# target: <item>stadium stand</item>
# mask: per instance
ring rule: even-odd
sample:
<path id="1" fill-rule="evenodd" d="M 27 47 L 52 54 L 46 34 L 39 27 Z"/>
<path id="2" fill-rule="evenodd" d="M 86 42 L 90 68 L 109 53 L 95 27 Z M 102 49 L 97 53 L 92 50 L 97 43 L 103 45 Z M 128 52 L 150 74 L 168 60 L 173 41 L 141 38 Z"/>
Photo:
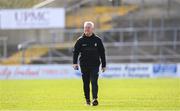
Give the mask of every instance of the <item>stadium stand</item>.
<path id="1" fill-rule="evenodd" d="M 29 8 L 38 3 L 44 1 L 42 0 L 1 0 L 0 3 L 0 7 L 3 8 L 7 9 L 8 8 Z"/>
<path id="2" fill-rule="evenodd" d="M 39 57 L 44 54 L 47 53 L 48 49 L 48 48 L 41 47 L 37 46 L 33 45 L 35 46 L 29 48 L 24 51 L 19 51 L 14 54 L 7 59 L 1 62 L 2 64 L 6 65 L 21 64 L 23 62 L 24 64 L 28 64 L 30 63 L 32 58 L 37 57 Z M 23 61 L 22 62 L 20 58 L 23 56 L 25 57 L 25 60 Z M 23 54 L 24 52 L 24 56 Z"/>
<path id="3" fill-rule="evenodd" d="M 63 0 L 59 1 L 55 1 L 51 3 L 44 6 L 45 7 L 64 7 L 66 10 L 66 28 L 63 30 L 55 32 L 56 33 L 62 32 L 62 34 L 57 36 L 58 38 L 62 38 L 62 40 L 56 43 L 49 44 L 45 43 L 40 45 L 33 49 L 33 51 L 37 50 L 39 54 L 31 55 L 27 53 L 32 52 L 31 47 L 24 51 L 28 54 L 23 57 L 32 59 L 24 63 L 33 64 L 41 64 L 50 63 L 54 64 L 65 63 L 72 63 L 72 49 L 74 41 L 80 36 L 83 30 L 81 29 L 84 21 L 89 20 L 95 22 L 96 29 L 96 33 L 101 37 L 105 44 L 108 63 L 114 63 L 147 62 L 169 62 L 176 62 L 180 61 L 180 53 L 179 49 L 180 43 L 179 37 L 180 33 L 179 8 L 180 4 L 175 0 L 168 2 L 158 2 L 157 5 L 155 0 L 152 0 L 152 3 L 148 3 L 151 1 L 135 3 L 137 2 L 126 1 L 122 0 L 122 3 L 118 4 L 118 6 L 114 6 L 107 0 L 70 0 Z M 20 62 L 23 56 L 18 56 Z M 41 35 L 40 30 L 36 36 Z M 22 55 L 22 51 L 21 53 L 16 55 Z M 44 37 L 48 34 L 43 34 Z M 39 49 L 43 47 L 43 50 Z"/>
<path id="4" fill-rule="evenodd" d="M 137 9 L 137 7 L 132 5 L 133 6 L 124 6 L 118 7 L 102 6 L 98 6 L 86 8 L 82 8 L 76 13 L 69 14 L 67 15 L 67 19 L 66 24 L 67 28 L 74 28 L 72 27 L 81 28 L 83 26 L 83 22 L 89 20 L 93 21 L 96 25 L 97 23 L 97 28 L 101 29 L 102 30 L 107 30 L 112 28 L 111 21 L 112 23 L 112 17 L 115 16 L 123 16 L 136 9 Z M 89 14 L 90 13 L 92 14 Z"/>

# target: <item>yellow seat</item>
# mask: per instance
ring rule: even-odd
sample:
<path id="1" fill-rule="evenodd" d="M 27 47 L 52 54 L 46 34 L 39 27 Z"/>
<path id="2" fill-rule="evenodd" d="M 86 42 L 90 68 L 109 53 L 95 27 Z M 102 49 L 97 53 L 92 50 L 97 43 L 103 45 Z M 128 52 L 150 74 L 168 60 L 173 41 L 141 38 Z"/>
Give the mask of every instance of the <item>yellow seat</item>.
<path id="1" fill-rule="evenodd" d="M 69 14 L 67 15 L 66 20 L 66 26 L 68 27 L 72 27 L 81 28 L 83 25 L 84 21 L 89 21 L 87 20 L 93 21 L 96 25 L 96 27 L 102 30 L 107 30 L 112 28 L 112 24 L 109 22 L 112 21 L 112 16 L 114 15 L 119 16 L 123 16 L 132 11 L 137 9 L 137 6 L 131 5 L 133 6 L 127 6 L 115 7 L 105 6 L 101 6 L 86 8 L 81 9 L 81 10 L 74 14 L 75 13 Z"/>
<path id="2" fill-rule="evenodd" d="M 25 50 L 24 55 L 24 60 L 25 64 L 28 64 L 32 61 L 30 60 L 36 57 L 39 57 L 47 53 L 48 52 L 48 48 L 44 48 L 43 46 L 43 48 L 38 46 L 34 46 L 32 47 L 31 47 Z M 22 51 L 18 51 L 18 52 L 6 59 L 1 62 L 1 64 L 6 65 L 6 64 L 8 65 L 21 64 L 22 55 Z"/>

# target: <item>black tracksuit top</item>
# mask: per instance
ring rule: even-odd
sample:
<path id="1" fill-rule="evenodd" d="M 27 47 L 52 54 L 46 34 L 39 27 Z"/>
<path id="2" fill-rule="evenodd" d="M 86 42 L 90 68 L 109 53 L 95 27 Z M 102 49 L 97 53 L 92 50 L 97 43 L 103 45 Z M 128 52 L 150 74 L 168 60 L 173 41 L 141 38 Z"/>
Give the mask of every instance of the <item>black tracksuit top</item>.
<path id="1" fill-rule="evenodd" d="M 73 52 L 73 64 L 77 64 L 79 54 L 80 54 L 80 58 L 79 59 L 81 68 L 82 67 L 98 67 L 102 62 L 102 67 L 106 67 L 106 65 L 105 50 L 103 44 L 100 38 L 94 34 L 93 33 L 91 37 L 86 37 L 84 33 L 81 37 L 79 37 L 75 44 Z"/>

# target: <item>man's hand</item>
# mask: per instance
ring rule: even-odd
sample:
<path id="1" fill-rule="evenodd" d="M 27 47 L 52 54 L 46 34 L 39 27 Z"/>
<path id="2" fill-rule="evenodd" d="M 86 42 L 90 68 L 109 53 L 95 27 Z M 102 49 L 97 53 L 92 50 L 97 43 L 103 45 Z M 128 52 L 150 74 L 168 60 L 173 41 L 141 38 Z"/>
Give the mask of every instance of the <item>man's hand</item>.
<path id="1" fill-rule="evenodd" d="M 78 64 L 73 64 L 73 66 L 74 70 L 78 70 L 79 69 Z"/>
<path id="2" fill-rule="evenodd" d="M 102 72 L 105 72 L 106 68 L 104 67 L 102 67 L 101 71 L 102 69 Z"/>

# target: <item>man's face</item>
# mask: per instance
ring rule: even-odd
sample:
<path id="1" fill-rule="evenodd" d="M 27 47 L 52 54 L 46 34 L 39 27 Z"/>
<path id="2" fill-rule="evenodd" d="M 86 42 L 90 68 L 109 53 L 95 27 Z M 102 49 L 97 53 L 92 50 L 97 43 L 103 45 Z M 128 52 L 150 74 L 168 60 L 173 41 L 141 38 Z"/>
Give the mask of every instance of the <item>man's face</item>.
<path id="1" fill-rule="evenodd" d="M 93 32 L 93 28 L 91 24 L 88 24 L 84 26 L 84 32 L 86 36 L 91 36 Z"/>

